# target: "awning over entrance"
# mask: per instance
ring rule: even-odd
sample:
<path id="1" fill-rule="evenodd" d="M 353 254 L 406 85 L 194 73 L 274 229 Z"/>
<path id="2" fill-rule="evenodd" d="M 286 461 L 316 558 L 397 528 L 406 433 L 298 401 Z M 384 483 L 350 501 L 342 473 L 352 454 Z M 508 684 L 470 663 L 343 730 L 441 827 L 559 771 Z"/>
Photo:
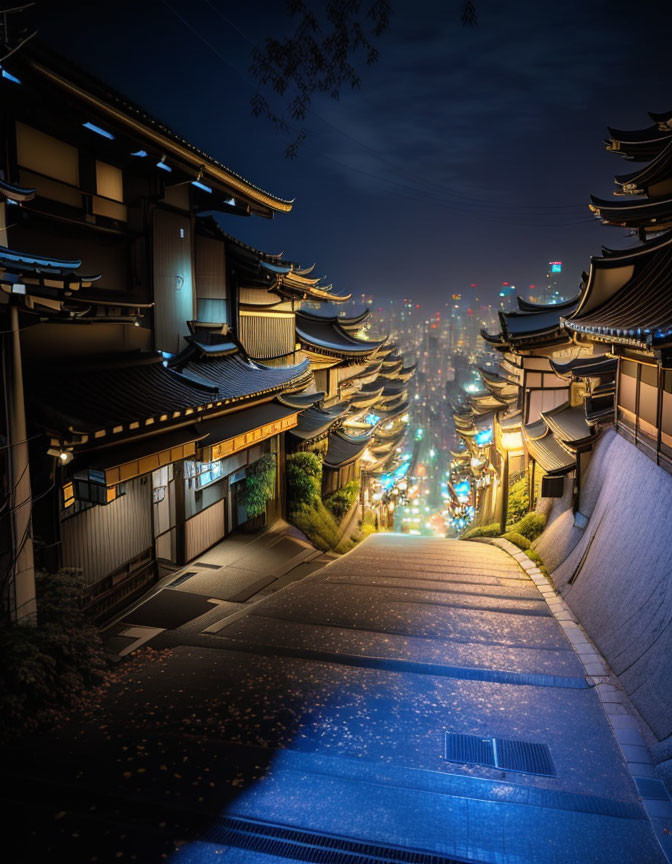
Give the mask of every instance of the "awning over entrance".
<path id="1" fill-rule="evenodd" d="M 77 465 L 73 465 L 73 475 L 81 471 L 88 474 L 89 481 L 107 486 L 112 486 L 149 473 L 163 466 L 195 455 L 197 442 L 205 437 L 205 433 L 192 424 L 187 426 L 104 449 L 87 455 L 83 453 L 76 462 L 81 463 L 81 470 Z"/>
<path id="2" fill-rule="evenodd" d="M 293 407 L 282 405 L 276 402 L 268 402 L 263 404 L 198 423 L 196 427 L 201 435 L 202 461 L 216 461 L 297 426 L 300 411 Z"/>

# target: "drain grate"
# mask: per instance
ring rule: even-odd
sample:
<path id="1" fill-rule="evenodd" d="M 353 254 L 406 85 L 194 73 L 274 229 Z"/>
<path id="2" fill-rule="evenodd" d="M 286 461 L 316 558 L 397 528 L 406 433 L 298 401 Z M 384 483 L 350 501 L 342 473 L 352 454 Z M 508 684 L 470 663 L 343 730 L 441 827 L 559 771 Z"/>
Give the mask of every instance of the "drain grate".
<path id="1" fill-rule="evenodd" d="M 185 582 L 190 578 L 195 575 L 197 571 L 187 571 L 179 576 L 178 578 L 171 582 L 170 582 L 168 587 L 173 587 L 181 584 Z"/>
<path id="2" fill-rule="evenodd" d="M 453 733 L 446 733 L 446 761 L 476 764 L 495 767 L 495 760 L 492 738 L 482 738 L 473 735 Z"/>
<path id="3" fill-rule="evenodd" d="M 305 861 L 317 864 L 413 864 L 465 864 L 465 859 L 458 859 L 424 851 L 369 843 L 332 835 L 302 830 L 297 828 L 230 817 L 225 817 L 210 829 L 204 839 L 209 842 L 295 861 Z"/>
<path id="4" fill-rule="evenodd" d="M 445 737 L 445 757 L 447 761 L 499 768 L 503 770 L 547 776 L 556 776 L 556 771 L 548 745 L 539 743 L 496 738 L 485 738 L 477 736 L 446 732 Z"/>
<path id="5" fill-rule="evenodd" d="M 548 776 L 555 776 L 556 772 L 548 745 L 540 743 L 493 738 L 497 765 L 506 770 Z"/>

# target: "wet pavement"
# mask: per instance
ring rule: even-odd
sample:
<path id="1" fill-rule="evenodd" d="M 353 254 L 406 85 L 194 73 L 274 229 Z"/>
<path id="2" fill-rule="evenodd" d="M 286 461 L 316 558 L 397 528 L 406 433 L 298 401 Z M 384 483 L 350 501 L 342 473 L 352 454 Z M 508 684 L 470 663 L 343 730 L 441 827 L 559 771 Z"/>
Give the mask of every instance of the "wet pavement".
<path id="1" fill-rule="evenodd" d="M 663 859 L 598 699 L 566 637 L 531 580 L 503 550 L 482 544 L 388 534 L 372 536 L 348 555 L 257 602 L 213 607 L 201 616 L 158 632 L 116 670 L 112 684 L 94 696 L 88 711 L 13 749 L 3 805 L 10 818 L 28 820 L 22 834 L 24 852 L 67 853 L 70 861 L 168 860 L 181 864 L 302 860 L 347 864 L 366 861 L 487 862 L 491 864 L 607 864 L 659 864 Z M 516 770 L 495 758 L 490 765 L 446 760 L 446 733 L 475 736 L 482 748 L 496 740 L 545 746 L 552 772 L 538 775 L 524 759 Z"/>

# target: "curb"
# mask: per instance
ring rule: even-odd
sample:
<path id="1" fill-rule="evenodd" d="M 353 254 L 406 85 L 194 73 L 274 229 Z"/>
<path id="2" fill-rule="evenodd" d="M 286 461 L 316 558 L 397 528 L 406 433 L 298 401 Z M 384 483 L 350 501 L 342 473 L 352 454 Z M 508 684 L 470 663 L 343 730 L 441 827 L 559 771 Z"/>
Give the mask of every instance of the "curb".
<path id="1" fill-rule="evenodd" d="M 584 667 L 588 683 L 598 694 L 602 707 L 663 853 L 668 862 L 672 863 L 672 801 L 662 780 L 656 778 L 655 767 L 640 731 L 636 712 L 625 693 L 613 684 L 614 676 L 598 650 L 578 621 L 571 609 L 556 591 L 549 580 L 526 554 L 511 542 L 502 538 L 474 538 L 465 542 L 480 542 L 496 546 L 514 558 L 538 589 Z"/>

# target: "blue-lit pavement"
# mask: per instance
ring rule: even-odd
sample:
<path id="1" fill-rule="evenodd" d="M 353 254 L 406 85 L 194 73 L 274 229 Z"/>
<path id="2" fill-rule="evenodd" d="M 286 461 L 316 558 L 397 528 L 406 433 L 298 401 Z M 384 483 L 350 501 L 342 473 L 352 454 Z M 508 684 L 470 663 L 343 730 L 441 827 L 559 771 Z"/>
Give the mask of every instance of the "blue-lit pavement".
<path id="1" fill-rule="evenodd" d="M 223 649 L 236 651 L 237 660 L 280 684 L 274 702 L 263 701 L 269 716 L 280 717 L 288 701 L 302 709 L 280 736 L 264 777 L 246 787 L 225 812 L 241 821 L 212 825 L 206 839 L 184 846 L 174 862 L 277 861 L 279 851 L 299 858 L 322 834 L 370 843 L 369 861 L 397 847 L 423 850 L 448 859 L 485 862 L 657 862 L 660 856 L 597 699 L 582 676 L 582 668 L 534 586 L 507 556 L 485 545 L 387 535 L 371 538 L 352 554 L 268 600 L 216 635 Z M 550 777 L 445 761 L 446 731 L 548 744 L 557 775 Z M 274 847 L 267 823 L 292 827 L 281 849 Z M 242 744 L 254 744 L 256 713 L 239 730 Z"/>
<path id="2" fill-rule="evenodd" d="M 70 843 L 71 860 L 93 860 L 73 853 L 85 843 L 100 847 L 95 860 L 169 860 L 175 864 L 260 864 L 295 860 L 348 864 L 387 861 L 439 864 L 458 861 L 508 864 L 658 864 L 662 858 L 596 696 L 568 642 L 533 583 L 503 551 L 483 544 L 389 534 L 372 536 L 349 555 L 234 615 L 163 633 L 153 644 L 161 653 L 136 665 L 104 698 L 88 729 L 78 721 L 46 737 L 37 774 L 63 786 L 53 800 L 66 797 L 62 819 L 45 823 L 50 836 L 61 831 L 59 849 Z M 502 752 L 492 758 L 493 739 L 547 745 L 551 773 L 535 775 L 533 764 L 507 766 Z M 446 732 L 478 736 L 482 750 L 465 761 L 447 761 Z M 90 801 L 101 823 L 91 827 Z"/>

